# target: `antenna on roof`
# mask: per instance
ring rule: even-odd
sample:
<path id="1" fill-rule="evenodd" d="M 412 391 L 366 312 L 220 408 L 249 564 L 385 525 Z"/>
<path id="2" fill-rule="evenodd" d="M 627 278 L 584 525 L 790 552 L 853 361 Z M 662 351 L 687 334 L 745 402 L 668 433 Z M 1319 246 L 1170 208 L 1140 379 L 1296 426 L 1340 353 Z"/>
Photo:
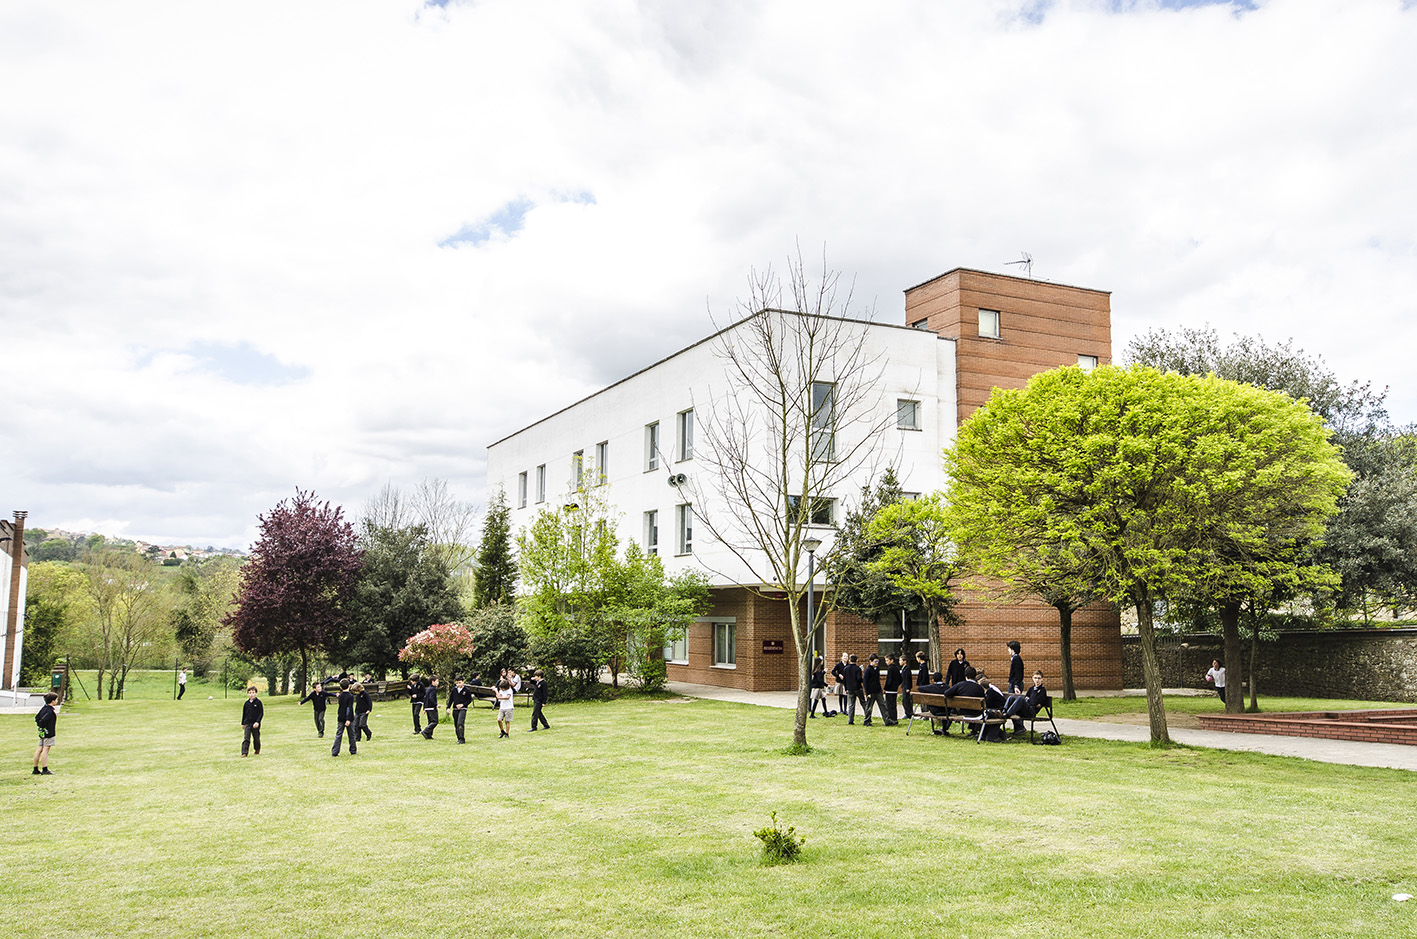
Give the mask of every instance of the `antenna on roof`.
<path id="1" fill-rule="evenodd" d="M 1032 278 L 1032 272 L 1033 258 L 1031 254 L 1025 251 L 1021 251 L 1021 259 L 1004 263 L 1011 265 L 1021 266 L 1026 277 Z"/>

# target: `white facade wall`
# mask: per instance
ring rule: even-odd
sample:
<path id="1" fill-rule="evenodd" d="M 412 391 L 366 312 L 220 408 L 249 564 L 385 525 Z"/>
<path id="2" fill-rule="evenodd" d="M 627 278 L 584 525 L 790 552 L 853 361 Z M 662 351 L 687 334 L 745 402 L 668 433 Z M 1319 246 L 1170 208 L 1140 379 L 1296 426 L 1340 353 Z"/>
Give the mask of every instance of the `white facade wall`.
<path id="1" fill-rule="evenodd" d="M 582 450 L 587 480 L 595 478 L 598 443 L 607 444 L 607 499 L 619 513 L 617 532 L 622 542 L 645 544 L 645 512 L 658 511 L 660 557 L 671 574 L 691 565 L 707 571 L 716 586 L 753 582 L 751 574 L 725 547 L 711 542 L 703 525 L 696 525 L 692 555 L 676 555 L 676 507 L 687 500 L 691 488 L 702 501 L 717 490 L 712 482 L 694 474 L 709 471 L 703 460 L 678 460 L 677 415 L 690 407 L 700 416 L 727 387 L 722 363 L 715 355 L 716 340 L 710 337 L 488 447 L 487 492 L 505 488 L 514 534 L 532 523 L 541 508 L 558 508 L 573 500 L 573 454 Z M 895 466 L 904 491 L 927 493 L 943 485 L 941 449 L 953 441 L 957 427 L 955 342 L 925 330 L 861 322 L 862 338 L 882 372 L 877 405 L 890 428 L 878 438 L 872 463 L 836 492 L 838 521 L 857 500 L 862 486 L 888 465 Z M 897 430 L 894 417 L 899 399 L 920 401 L 920 430 Z M 647 470 L 646 426 L 659 422 L 661 458 L 657 469 Z M 537 467 L 546 466 L 546 502 L 537 503 Z M 692 483 L 682 491 L 667 484 L 671 473 L 689 476 Z M 527 505 L 519 505 L 519 476 L 527 473 Z M 696 442 L 703 447 L 702 421 L 696 421 Z M 712 503 L 699 506 L 702 511 L 713 512 Z M 830 528 L 819 534 L 829 541 Z"/>

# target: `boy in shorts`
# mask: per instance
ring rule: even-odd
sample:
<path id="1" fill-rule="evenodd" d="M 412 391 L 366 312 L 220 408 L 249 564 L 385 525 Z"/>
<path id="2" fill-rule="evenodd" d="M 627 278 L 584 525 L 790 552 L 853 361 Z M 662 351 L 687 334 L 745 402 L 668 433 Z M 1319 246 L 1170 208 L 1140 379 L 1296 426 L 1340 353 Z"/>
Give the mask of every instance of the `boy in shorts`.
<path id="1" fill-rule="evenodd" d="M 509 737 L 509 732 L 511 728 L 514 714 L 513 688 L 510 681 L 503 677 L 496 686 L 496 695 L 498 707 L 498 713 L 499 739 Z"/>
<path id="2" fill-rule="evenodd" d="M 58 708 L 58 693 L 50 692 L 44 695 L 44 704 L 35 717 L 38 731 L 39 742 L 34 755 L 33 775 L 54 775 L 48 767 L 47 762 L 49 750 L 55 742 L 55 738 Z"/>

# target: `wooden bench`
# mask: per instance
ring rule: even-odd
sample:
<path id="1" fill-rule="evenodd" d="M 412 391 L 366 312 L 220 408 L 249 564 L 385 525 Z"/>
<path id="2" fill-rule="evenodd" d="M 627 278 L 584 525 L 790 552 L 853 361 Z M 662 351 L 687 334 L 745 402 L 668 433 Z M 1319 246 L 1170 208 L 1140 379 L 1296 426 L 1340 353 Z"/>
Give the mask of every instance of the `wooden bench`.
<path id="1" fill-rule="evenodd" d="M 946 729 L 951 721 L 979 726 L 975 741 L 981 743 L 988 726 L 1002 726 L 1007 720 L 998 709 L 986 709 L 984 699 L 979 697 L 948 696 L 940 694 L 913 692 L 912 697 L 915 708 L 911 715 L 907 731 L 908 736 L 915 720 L 929 720 L 933 729 L 934 723 L 942 723 Z M 931 708 L 944 709 L 944 714 L 935 713 Z"/>
<path id="2" fill-rule="evenodd" d="M 496 689 L 490 686 L 472 685 L 464 685 L 472 690 L 474 698 L 471 706 L 476 707 L 479 701 L 485 700 L 489 702 L 489 707 L 497 708 Z M 529 683 L 523 683 L 523 690 L 513 693 L 514 704 L 519 697 L 521 706 L 530 706 L 532 702 L 532 697 Z"/>

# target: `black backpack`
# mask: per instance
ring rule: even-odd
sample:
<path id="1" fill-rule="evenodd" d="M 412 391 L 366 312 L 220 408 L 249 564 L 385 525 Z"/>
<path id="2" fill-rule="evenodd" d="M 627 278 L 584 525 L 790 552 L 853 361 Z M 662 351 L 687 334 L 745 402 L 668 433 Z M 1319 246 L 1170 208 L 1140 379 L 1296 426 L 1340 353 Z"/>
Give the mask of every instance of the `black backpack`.
<path id="1" fill-rule="evenodd" d="M 1053 746 L 1061 744 L 1061 738 L 1055 731 L 1045 731 L 1040 734 L 1039 740 L 1039 744 Z"/>

